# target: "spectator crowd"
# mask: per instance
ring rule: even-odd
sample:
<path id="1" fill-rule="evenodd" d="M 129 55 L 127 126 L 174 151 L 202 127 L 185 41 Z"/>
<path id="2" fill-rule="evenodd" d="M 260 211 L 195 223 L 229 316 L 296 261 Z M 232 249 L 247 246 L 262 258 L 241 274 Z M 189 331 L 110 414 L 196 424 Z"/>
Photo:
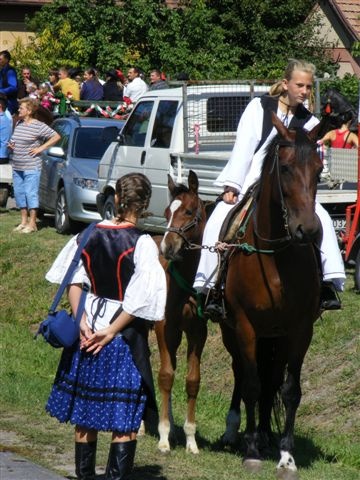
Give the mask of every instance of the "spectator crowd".
<path id="1" fill-rule="evenodd" d="M 13 115 L 18 112 L 18 100 L 27 97 L 38 100 L 40 105 L 51 112 L 57 111 L 61 96 L 69 100 L 107 101 L 124 102 L 128 105 L 134 104 L 142 94 L 149 90 L 169 88 L 164 74 L 159 69 L 154 69 L 149 72 L 148 83 L 144 72 L 135 66 L 129 68 L 126 76 L 119 68 L 108 69 L 102 78 L 96 68 L 92 67 L 86 69 L 62 67 L 58 69 L 50 69 L 47 79 L 40 80 L 32 73 L 30 68 L 26 66 L 21 69 L 21 78 L 19 78 L 15 69 L 11 64 L 11 55 L 7 50 L 0 52 L 0 93 L 6 95 L 8 103 L 8 110 Z"/>
<path id="2" fill-rule="evenodd" d="M 41 152 L 58 141 L 60 137 L 50 126 L 55 114 L 64 114 L 68 103 L 73 110 L 72 102 L 81 100 L 94 102 L 103 101 L 119 102 L 119 106 L 112 112 L 110 107 L 103 109 L 95 103 L 83 114 L 90 114 L 95 107 L 102 115 L 109 116 L 109 111 L 114 115 L 119 111 L 128 112 L 141 96 L 149 90 L 168 88 L 168 83 L 160 70 L 154 69 L 149 72 L 148 83 L 144 72 L 135 66 L 129 68 L 126 76 L 119 68 L 108 69 L 102 79 L 96 68 L 91 67 L 86 69 L 61 67 L 62 68 L 49 70 L 47 79 L 38 79 L 28 66 L 24 66 L 19 74 L 11 62 L 11 54 L 4 49 L 0 54 L 0 164 L 12 163 L 14 192 L 17 205 L 21 212 L 21 222 L 14 230 L 23 233 L 31 233 L 36 231 L 36 212 L 38 204 L 38 191 L 41 166 Z"/>

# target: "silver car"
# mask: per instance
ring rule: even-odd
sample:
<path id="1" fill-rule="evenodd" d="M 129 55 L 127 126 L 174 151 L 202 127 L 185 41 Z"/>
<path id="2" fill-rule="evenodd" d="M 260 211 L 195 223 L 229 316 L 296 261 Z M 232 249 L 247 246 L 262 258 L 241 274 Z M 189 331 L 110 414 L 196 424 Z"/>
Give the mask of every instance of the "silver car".
<path id="1" fill-rule="evenodd" d="M 62 136 L 57 145 L 51 147 L 42 154 L 42 167 L 39 192 L 40 212 L 55 213 L 55 227 L 58 232 L 63 234 L 72 232 L 78 226 L 78 222 L 90 223 L 101 219 L 96 206 L 96 196 L 98 192 L 98 164 L 103 154 L 111 142 L 116 140 L 124 123 L 123 121 L 114 119 L 71 116 L 57 119 L 53 122 L 52 127 Z"/>

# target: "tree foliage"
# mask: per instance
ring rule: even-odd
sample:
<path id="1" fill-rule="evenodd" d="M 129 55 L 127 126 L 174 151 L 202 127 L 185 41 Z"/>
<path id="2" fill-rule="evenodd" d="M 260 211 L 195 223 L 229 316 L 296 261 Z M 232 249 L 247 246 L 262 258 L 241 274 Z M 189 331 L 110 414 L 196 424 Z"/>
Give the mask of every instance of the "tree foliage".
<path id="1" fill-rule="evenodd" d="M 178 72 L 185 71 L 194 79 L 218 79 L 251 78 L 274 79 L 279 78 L 289 58 L 304 58 L 315 63 L 321 76 L 326 72 L 332 75 L 337 69 L 326 54 L 326 46 L 317 34 L 320 25 L 317 16 L 309 14 L 316 0 L 182 0 L 178 9 L 167 9 L 164 0 L 124 0 L 119 7 L 114 0 L 56 0 L 45 5 L 32 18 L 27 19 L 28 29 L 35 32 L 35 36 L 27 47 L 18 42 L 13 53 L 18 65 L 29 64 L 40 77 L 46 77 L 48 68 L 65 65 L 82 67 L 95 66 L 101 72 L 116 67 L 123 69 L 135 64 L 147 72 L 152 68 L 159 68 L 172 77 Z"/>

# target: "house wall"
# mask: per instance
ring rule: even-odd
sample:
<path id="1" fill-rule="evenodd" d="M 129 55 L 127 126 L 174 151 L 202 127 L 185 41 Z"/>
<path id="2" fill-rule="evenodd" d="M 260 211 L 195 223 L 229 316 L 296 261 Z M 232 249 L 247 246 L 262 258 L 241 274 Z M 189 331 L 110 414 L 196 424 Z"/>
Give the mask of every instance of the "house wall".
<path id="1" fill-rule="evenodd" d="M 19 38 L 26 44 L 32 34 L 31 32 L 27 32 L 25 25 L 25 15 L 33 15 L 41 7 L 34 5 L 10 5 L 6 2 L 0 2 L 0 50 L 7 50 L 11 51 L 17 38 Z"/>
<path id="2" fill-rule="evenodd" d="M 344 34 L 341 37 L 338 32 L 341 32 L 343 28 L 338 19 L 332 14 L 326 13 L 318 4 L 310 15 L 319 15 L 321 20 L 322 25 L 320 31 L 318 32 L 318 36 L 334 47 L 328 51 L 328 52 L 335 63 L 336 62 L 339 66 L 337 73 L 338 77 L 343 78 L 346 73 L 353 75 L 354 73 L 360 77 L 360 66 L 359 66 L 350 52 L 351 46 L 348 36 Z"/>

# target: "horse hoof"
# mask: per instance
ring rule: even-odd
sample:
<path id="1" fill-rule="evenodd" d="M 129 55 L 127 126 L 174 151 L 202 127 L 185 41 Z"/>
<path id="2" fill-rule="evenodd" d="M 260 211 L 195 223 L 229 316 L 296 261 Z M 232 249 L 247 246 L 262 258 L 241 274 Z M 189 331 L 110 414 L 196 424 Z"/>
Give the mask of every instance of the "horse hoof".
<path id="1" fill-rule="evenodd" d="M 299 480 L 300 477 L 299 476 L 297 471 L 285 469 L 277 469 L 276 476 L 277 479 L 282 480 Z"/>
<path id="2" fill-rule="evenodd" d="M 188 453 L 195 454 L 199 454 L 199 450 L 197 446 L 198 445 L 187 445 L 186 448 L 186 452 Z"/>
<path id="3" fill-rule="evenodd" d="M 261 471 L 262 467 L 262 461 L 258 459 L 245 459 L 243 463 L 244 468 L 250 473 L 257 473 Z"/>
<path id="4" fill-rule="evenodd" d="M 170 445 L 168 444 L 158 443 L 158 449 L 162 454 L 166 454 L 170 453 Z"/>
<path id="5" fill-rule="evenodd" d="M 234 448 L 237 443 L 238 438 L 238 434 L 236 431 L 236 434 L 231 434 L 225 433 L 221 436 L 220 441 L 223 447 L 227 447 Z"/>

